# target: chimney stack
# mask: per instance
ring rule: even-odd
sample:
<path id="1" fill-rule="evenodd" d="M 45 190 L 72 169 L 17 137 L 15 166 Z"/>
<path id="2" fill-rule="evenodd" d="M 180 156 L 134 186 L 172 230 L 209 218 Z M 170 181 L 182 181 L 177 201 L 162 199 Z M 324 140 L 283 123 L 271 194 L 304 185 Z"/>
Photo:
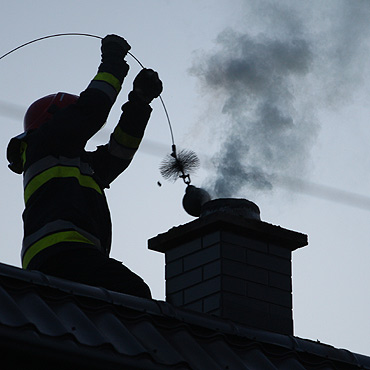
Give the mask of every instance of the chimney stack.
<path id="1" fill-rule="evenodd" d="M 166 301 L 176 306 L 229 319 L 252 327 L 279 333 L 293 335 L 291 261 L 291 253 L 296 249 L 307 245 L 307 236 L 302 234 L 269 224 L 260 220 L 259 206 L 245 199 L 226 199 L 209 200 L 202 208 L 201 216 L 193 221 L 174 228 L 149 240 L 149 249 L 165 253 Z"/>

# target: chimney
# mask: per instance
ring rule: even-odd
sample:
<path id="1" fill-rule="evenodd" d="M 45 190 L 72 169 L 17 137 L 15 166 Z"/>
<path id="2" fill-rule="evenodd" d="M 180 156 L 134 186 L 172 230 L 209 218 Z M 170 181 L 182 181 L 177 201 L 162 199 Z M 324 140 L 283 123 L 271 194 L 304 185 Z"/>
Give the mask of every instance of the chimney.
<path id="1" fill-rule="evenodd" d="M 307 235 L 289 230 L 261 221 L 259 207 L 246 199 L 225 199 L 212 200 L 203 205 L 200 217 L 186 224 L 174 228 L 149 240 L 149 249 L 165 253 L 166 301 L 176 306 L 195 311 L 214 315 L 253 327 L 274 332 L 293 335 L 291 263 L 292 251 L 307 245 Z"/>

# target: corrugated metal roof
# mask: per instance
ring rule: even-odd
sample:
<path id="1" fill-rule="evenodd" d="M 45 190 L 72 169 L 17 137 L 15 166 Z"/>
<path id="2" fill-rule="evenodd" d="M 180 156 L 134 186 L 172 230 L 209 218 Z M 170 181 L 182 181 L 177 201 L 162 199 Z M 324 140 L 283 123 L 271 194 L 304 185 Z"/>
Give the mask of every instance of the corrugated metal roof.
<path id="1" fill-rule="evenodd" d="M 38 272 L 26 271 L 0 263 L 0 335 L 1 347 L 36 354 L 41 347 L 40 356 L 68 356 L 90 363 L 98 368 L 98 363 L 104 363 L 104 369 L 125 368 L 136 369 L 263 369 L 267 370 L 334 369 L 370 369 L 370 358 L 326 345 L 290 336 L 256 330 L 236 323 L 207 315 L 176 308 L 165 302 L 143 299 L 46 276 Z"/>

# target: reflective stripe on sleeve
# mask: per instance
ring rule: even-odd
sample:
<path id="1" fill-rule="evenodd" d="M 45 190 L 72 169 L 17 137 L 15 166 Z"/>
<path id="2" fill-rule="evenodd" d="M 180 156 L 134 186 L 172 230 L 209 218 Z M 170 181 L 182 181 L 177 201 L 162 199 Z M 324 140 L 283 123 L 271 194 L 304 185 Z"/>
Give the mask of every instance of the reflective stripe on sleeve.
<path id="1" fill-rule="evenodd" d="M 116 157 L 120 158 L 121 159 L 131 160 L 135 154 L 137 149 L 133 149 L 124 147 L 123 146 L 118 144 L 114 138 L 111 138 L 109 142 L 109 153 Z"/>
<path id="2" fill-rule="evenodd" d="M 116 99 L 118 94 L 116 90 L 112 85 L 108 84 L 104 81 L 93 81 L 89 84 L 88 88 L 92 88 L 97 89 L 101 91 L 107 95 L 112 103 L 114 103 Z"/>
<path id="3" fill-rule="evenodd" d="M 121 88 L 121 82 L 113 75 L 107 72 L 100 72 L 94 77 L 93 81 L 103 81 L 107 83 L 113 87 L 117 93 L 117 94 L 120 92 Z"/>
<path id="4" fill-rule="evenodd" d="M 124 132 L 118 124 L 111 136 L 109 143 L 109 152 L 113 155 L 119 158 L 124 159 L 128 159 L 128 160 L 132 159 L 138 148 L 140 144 L 142 139 L 135 137 Z"/>
<path id="5" fill-rule="evenodd" d="M 116 126 L 116 127 L 113 133 L 113 136 L 117 143 L 128 148 L 134 149 L 138 148 L 141 142 L 142 138 L 138 138 L 130 135 L 126 133 L 122 130 L 120 126 Z"/>
<path id="6" fill-rule="evenodd" d="M 115 129 L 111 136 L 109 143 L 109 152 L 113 155 L 119 158 L 131 160 L 136 152 L 140 144 L 142 139 L 133 136 L 128 134 L 122 130 L 118 124 Z"/>

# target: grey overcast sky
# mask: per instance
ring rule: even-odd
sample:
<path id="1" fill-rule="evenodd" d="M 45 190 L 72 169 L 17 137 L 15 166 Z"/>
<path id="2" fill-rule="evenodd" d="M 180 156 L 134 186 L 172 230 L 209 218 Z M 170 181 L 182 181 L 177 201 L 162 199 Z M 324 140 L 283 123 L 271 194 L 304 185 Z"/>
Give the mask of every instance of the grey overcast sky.
<path id="1" fill-rule="evenodd" d="M 214 197 L 243 197 L 259 205 L 263 221 L 308 234 L 309 246 L 293 254 L 293 295 L 295 335 L 370 355 L 370 290 L 369 247 L 370 195 L 369 60 L 370 2 L 363 0 L 259 0 L 148 0 L 94 1 L 13 0 L 0 5 L 1 55 L 23 43 L 50 34 L 72 32 L 88 33 L 100 36 L 115 33 L 125 37 L 132 46 L 131 52 L 146 66 L 157 70 L 164 84 L 163 98 L 170 115 L 178 147 L 196 150 L 203 166 L 192 179 L 194 185 L 206 187 Z M 22 132 L 22 117 L 27 106 L 40 97 L 53 92 L 65 91 L 77 94 L 85 88 L 95 73 L 100 60 L 100 41 L 92 38 L 69 36 L 45 40 L 28 46 L 0 60 L 0 142 L 4 155 L 0 157 L 1 191 L 1 262 L 18 266 L 22 235 L 22 179 L 7 169 L 5 152 L 9 139 Z M 154 110 L 142 147 L 130 167 L 107 191 L 113 222 L 113 240 L 112 257 L 121 260 L 146 280 L 156 299 L 164 300 L 164 259 L 162 255 L 147 250 L 148 239 L 173 227 L 193 220 L 182 210 L 181 201 L 186 186 L 179 181 L 174 184 L 161 179 L 158 169 L 160 162 L 170 150 L 170 135 L 162 105 L 157 101 L 152 104 Z M 131 68 L 123 89 L 105 127 L 88 145 L 88 149 L 105 142 L 118 119 L 121 105 L 125 101 L 133 79 L 140 69 L 134 59 L 127 57 Z"/>

